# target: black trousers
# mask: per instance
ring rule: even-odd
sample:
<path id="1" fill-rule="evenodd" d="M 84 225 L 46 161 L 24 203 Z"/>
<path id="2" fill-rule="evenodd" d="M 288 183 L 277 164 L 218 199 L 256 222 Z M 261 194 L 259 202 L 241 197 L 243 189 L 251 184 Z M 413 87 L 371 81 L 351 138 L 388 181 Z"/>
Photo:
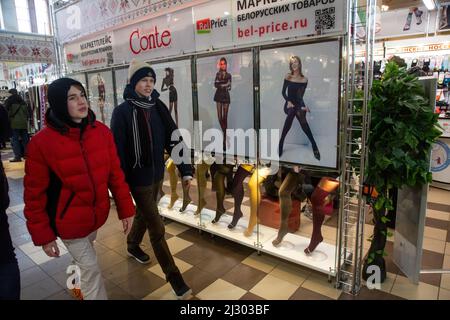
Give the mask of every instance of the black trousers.
<path id="1" fill-rule="evenodd" d="M 0 300 L 20 300 L 20 273 L 18 265 L 17 260 L 12 262 L 6 263 L 0 263 Z"/>
<path id="2" fill-rule="evenodd" d="M 158 194 L 162 180 L 150 186 L 138 187 L 132 187 L 131 192 L 136 203 L 137 211 L 129 234 L 127 238 L 127 243 L 129 247 L 138 246 L 142 241 L 146 231 L 148 231 L 152 247 L 157 260 L 166 276 L 166 281 L 172 273 L 178 273 L 179 270 L 175 264 L 174 260 L 165 239 L 165 227 L 158 210 L 157 203 Z"/>

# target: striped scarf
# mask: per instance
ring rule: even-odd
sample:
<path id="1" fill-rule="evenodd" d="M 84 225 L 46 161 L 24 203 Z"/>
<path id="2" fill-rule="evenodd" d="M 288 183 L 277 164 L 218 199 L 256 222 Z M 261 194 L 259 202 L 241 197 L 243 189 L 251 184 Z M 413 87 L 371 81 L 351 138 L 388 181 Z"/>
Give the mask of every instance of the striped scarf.
<path id="1" fill-rule="evenodd" d="M 152 151 L 153 147 L 152 134 L 150 122 L 150 110 L 156 103 L 154 99 L 150 100 L 135 98 L 127 98 L 126 101 L 133 107 L 132 124 L 132 131 L 133 133 L 132 140 L 134 155 L 133 164 L 133 168 L 140 168 L 152 165 Z"/>

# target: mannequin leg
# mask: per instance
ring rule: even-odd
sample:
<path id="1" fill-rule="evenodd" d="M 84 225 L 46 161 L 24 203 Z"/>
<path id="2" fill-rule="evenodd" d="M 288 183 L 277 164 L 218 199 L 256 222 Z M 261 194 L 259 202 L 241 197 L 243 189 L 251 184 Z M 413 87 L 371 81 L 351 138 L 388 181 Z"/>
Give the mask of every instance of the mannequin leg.
<path id="1" fill-rule="evenodd" d="M 232 171 L 232 166 L 224 164 L 222 165 L 218 165 L 218 169 L 215 174 L 216 194 L 217 207 L 216 211 L 216 215 L 214 219 L 213 218 L 212 223 L 217 223 L 220 219 L 220 218 L 225 212 L 226 211 L 224 207 L 225 189 L 225 178 L 231 169 Z"/>
<path id="2" fill-rule="evenodd" d="M 187 206 L 192 202 L 192 199 L 190 197 L 190 193 L 189 195 L 190 189 L 190 185 L 189 187 L 187 186 L 182 182 L 183 198 L 183 204 L 179 211 L 182 212 L 184 212 L 185 211 Z"/>
<path id="3" fill-rule="evenodd" d="M 277 238 L 271 243 L 275 246 L 278 246 L 282 241 L 284 237 L 288 232 L 288 218 L 292 210 L 292 200 L 291 195 L 295 190 L 300 182 L 301 178 L 300 174 L 293 172 L 289 172 L 285 178 L 279 190 L 279 199 L 281 215 L 281 221 L 279 230 Z"/>
<path id="4" fill-rule="evenodd" d="M 209 168 L 210 173 L 211 177 L 211 183 L 212 187 L 211 190 L 215 192 L 216 190 L 215 175 L 218 169 L 218 165 L 215 163 L 213 163 Z"/>
<path id="5" fill-rule="evenodd" d="M 254 228 L 257 223 L 257 212 L 261 198 L 260 189 L 260 184 L 268 177 L 260 173 L 261 170 L 256 169 L 253 173 L 248 184 L 250 191 L 250 198 L 251 206 L 249 223 L 247 229 L 244 233 L 245 237 L 250 237 L 253 233 Z"/>
<path id="6" fill-rule="evenodd" d="M 170 159 L 167 164 L 166 167 L 169 174 L 169 178 L 171 191 L 171 198 L 170 203 L 168 207 L 169 209 L 173 208 L 173 207 L 175 203 L 178 199 L 179 197 L 176 190 L 177 189 L 178 177 L 176 171 L 176 167 L 172 159 Z"/>
<path id="7" fill-rule="evenodd" d="M 316 248 L 323 240 L 323 237 L 321 233 L 321 227 L 325 216 L 324 211 L 326 203 L 327 205 L 326 197 L 340 185 L 336 180 L 329 178 L 322 178 L 318 185 L 315 189 L 311 197 L 311 200 L 313 212 L 313 230 L 312 235 L 309 246 L 303 251 L 307 254 L 312 253 Z"/>
<path id="8" fill-rule="evenodd" d="M 209 169 L 209 165 L 204 162 L 201 162 L 203 163 L 197 165 L 196 175 L 198 191 L 198 197 L 199 201 L 197 209 L 195 213 L 196 215 L 201 213 L 202 209 L 205 207 L 206 203 L 204 196 L 207 184 L 206 173 Z"/>
<path id="9" fill-rule="evenodd" d="M 250 175 L 250 172 L 241 166 L 240 165 L 233 179 L 232 192 L 234 200 L 234 212 L 232 222 L 228 226 L 229 229 L 233 229 L 237 224 L 239 220 L 243 215 L 241 210 L 241 206 L 244 196 L 244 191 L 243 182 L 246 177 Z"/>

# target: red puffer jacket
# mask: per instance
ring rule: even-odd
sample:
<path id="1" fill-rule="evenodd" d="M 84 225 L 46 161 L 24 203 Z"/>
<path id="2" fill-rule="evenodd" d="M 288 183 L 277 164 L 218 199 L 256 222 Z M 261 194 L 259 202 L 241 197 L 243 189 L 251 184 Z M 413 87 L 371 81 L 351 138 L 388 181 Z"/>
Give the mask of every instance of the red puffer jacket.
<path id="1" fill-rule="evenodd" d="M 108 188 L 112 191 L 120 220 L 134 215 L 135 209 L 120 164 L 112 134 L 108 128 L 99 122 L 95 121 L 88 125 L 81 135 L 81 128 L 70 128 L 64 133 L 50 125 L 41 131 L 32 138 L 27 147 L 27 156 L 25 165 L 24 192 L 25 207 L 24 212 L 27 222 L 27 226 L 35 245 L 43 245 L 55 240 L 57 235 L 63 239 L 72 239 L 84 237 L 101 227 L 107 219 L 110 208 Z"/>

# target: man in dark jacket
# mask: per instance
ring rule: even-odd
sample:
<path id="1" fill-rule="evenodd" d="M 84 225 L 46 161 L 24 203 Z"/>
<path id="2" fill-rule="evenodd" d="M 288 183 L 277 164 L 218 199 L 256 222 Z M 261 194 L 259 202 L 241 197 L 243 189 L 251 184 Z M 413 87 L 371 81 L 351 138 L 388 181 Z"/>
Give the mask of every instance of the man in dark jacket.
<path id="1" fill-rule="evenodd" d="M 17 260 L 14 251 L 9 231 L 8 219 L 7 217 L 6 210 L 9 205 L 8 184 L 1 159 L 0 160 L 0 300 L 16 300 L 20 299 L 20 273 Z"/>
<path id="2" fill-rule="evenodd" d="M 147 228 L 155 255 L 168 281 L 179 299 L 184 298 L 190 294 L 191 290 L 185 283 L 173 259 L 165 239 L 165 228 L 158 211 L 157 202 L 158 192 L 164 176 L 164 149 L 170 154 L 174 146 L 171 140 L 172 133 L 178 129 L 167 108 L 159 98 L 159 94 L 154 88 L 156 77 L 154 70 L 146 63 L 133 60 L 130 65 L 128 73 L 129 82 L 124 90 L 124 98 L 125 102 L 115 108 L 111 120 L 111 125 L 123 170 L 137 206 L 137 210 L 131 231 L 127 238 L 128 254 L 141 263 L 149 263 L 151 258 L 139 247 Z M 192 178 L 192 165 L 182 163 L 177 166 L 183 177 L 183 182 L 187 188 Z"/>
<path id="3" fill-rule="evenodd" d="M 5 102 L 5 106 L 8 112 L 11 127 L 12 131 L 12 145 L 15 157 L 9 162 L 21 162 L 23 157 L 25 153 L 26 146 L 29 140 L 28 132 L 29 112 L 28 107 L 26 103 L 18 94 L 17 89 L 10 89 L 9 92 L 11 95 Z"/>

